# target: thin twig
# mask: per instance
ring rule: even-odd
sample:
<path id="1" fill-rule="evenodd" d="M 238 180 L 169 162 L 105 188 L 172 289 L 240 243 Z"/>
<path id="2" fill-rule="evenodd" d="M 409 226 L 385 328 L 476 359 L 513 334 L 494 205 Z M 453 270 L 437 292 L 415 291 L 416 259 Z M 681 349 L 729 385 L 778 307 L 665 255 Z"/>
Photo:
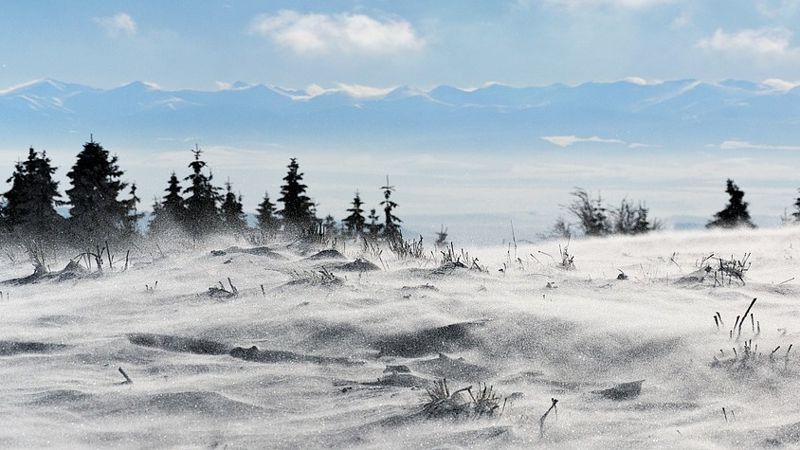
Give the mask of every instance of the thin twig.
<path id="1" fill-rule="evenodd" d="M 119 367 L 118 370 L 126 380 L 123 384 L 133 384 L 133 381 L 121 367 Z"/>

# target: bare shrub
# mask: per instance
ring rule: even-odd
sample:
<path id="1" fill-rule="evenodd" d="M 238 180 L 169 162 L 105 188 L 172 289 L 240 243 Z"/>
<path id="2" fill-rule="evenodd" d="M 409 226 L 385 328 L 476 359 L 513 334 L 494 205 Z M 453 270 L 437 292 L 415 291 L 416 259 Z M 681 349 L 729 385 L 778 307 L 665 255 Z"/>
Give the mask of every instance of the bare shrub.
<path id="1" fill-rule="evenodd" d="M 207 294 L 213 298 L 233 298 L 238 296 L 239 292 L 232 282 L 230 277 L 228 277 L 227 280 L 229 284 L 230 290 L 228 290 L 221 280 L 219 283 L 219 287 L 213 286 L 208 288 Z"/>
<path id="2" fill-rule="evenodd" d="M 481 272 L 485 272 L 488 270 L 479 264 L 479 259 L 476 257 L 471 257 L 469 253 L 462 248 L 459 252 L 455 252 L 453 242 L 443 250 L 439 250 L 442 257 L 440 265 L 437 271 L 451 271 L 457 268 L 464 268 L 472 270 L 477 270 Z"/>
<path id="3" fill-rule="evenodd" d="M 576 268 L 574 261 L 575 256 L 569 254 L 569 243 L 562 248 L 559 244 L 559 250 L 561 258 L 561 263 L 560 261 L 559 267 L 564 270 L 575 270 Z"/>
<path id="4" fill-rule="evenodd" d="M 718 266 L 712 268 L 714 275 L 715 285 L 724 285 L 727 276 L 727 282 L 730 287 L 734 279 L 735 279 L 743 285 L 745 285 L 744 276 L 751 266 L 751 262 L 749 260 L 751 253 L 745 253 L 742 258 L 738 259 L 732 256 L 728 259 L 721 258 L 717 258 L 718 262 Z"/>
<path id="5" fill-rule="evenodd" d="M 433 387 L 426 389 L 428 399 L 423 405 L 423 412 L 430 418 L 442 418 L 446 417 L 457 418 L 461 417 L 476 418 L 499 415 L 503 413 L 506 401 L 494 391 L 492 386 L 483 385 L 479 384 L 477 392 L 473 394 L 471 386 L 459 389 L 451 393 L 445 379 L 435 381 Z M 465 392 L 469 394 L 469 399 L 464 396 Z M 502 407 L 499 401 L 503 400 Z"/>

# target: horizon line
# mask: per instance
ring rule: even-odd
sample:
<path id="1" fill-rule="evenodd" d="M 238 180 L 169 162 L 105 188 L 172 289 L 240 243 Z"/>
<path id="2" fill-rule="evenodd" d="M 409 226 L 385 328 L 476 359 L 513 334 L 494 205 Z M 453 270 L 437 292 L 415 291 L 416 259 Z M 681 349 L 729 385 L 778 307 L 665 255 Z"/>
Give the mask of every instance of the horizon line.
<path id="1" fill-rule="evenodd" d="M 623 83 L 638 86 L 657 86 L 669 83 L 685 82 L 690 83 L 699 83 L 720 86 L 728 82 L 742 82 L 751 83 L 760 87 L 766 92 L 787 92 L 800 86 L 800 81 L 790 81 L 775 77 L 758 80 L 732 78 L 712 79 L 690 78 L 651 79 L 633 76 L 618 79 L 582 81 L 577 83 L 557 82 L 538 84 L 517 84 L 500 81 L 487 81 L 478 86 L 460 86 L 446 83 L 434 84 L 423 87 L 417 87 L 406 84 L 397 84 L 385 86 L 376 86 L 358 83 L 330 82 L 329 88 L 318 83 L 312 83 L 302 87 L 294 87 L 264 82 L 253 83 L 240 80 L 229 82 L 216 80 L 217 89 L 210 89 L 179 87 L 164 87 L 152 80 L 134 80 L 102 87 L 82 82 L 65 81 L 51 77 L 45 77 L 28 80 L 5 87 L 0 87 L 0 97 L 43 83 L 70 85 L 106 92 L 139 84 L 156 91 L 171 92 L 190 91 L 208 93 L 245 90 L 256 87 L 264 87 L 291 98 L 303 100 L 330 93 L 344 93 L 357 98 L 377 98 L 384 97 L 394 91 L 405 89 L 427 94 L 441 87 L 447 87 L 466 92 L 473 92 L 495 86 L 499 86 L 514 89 L 528 89 L 558 87 L 576 88 L 588 85 L 610 85 Z M 291 91 L 295 91 L 298 95 L 292 95 Z"/>

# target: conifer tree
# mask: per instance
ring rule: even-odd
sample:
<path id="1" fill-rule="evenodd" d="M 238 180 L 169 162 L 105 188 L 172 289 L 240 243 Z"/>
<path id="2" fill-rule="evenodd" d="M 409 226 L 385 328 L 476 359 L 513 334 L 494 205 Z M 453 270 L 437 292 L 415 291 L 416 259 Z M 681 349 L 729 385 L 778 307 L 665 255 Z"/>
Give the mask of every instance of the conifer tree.
<path id="1" fill-rule="evenodd" d="M 50 240 L 57 237 L 64 219 L 57 213 L 55 207 L 62 204 L 58 190 L 58 182 L 51 178 L 57 169 L 51 166 L 51 162 L 44 151 L 40 156 L 33 148 L 29 148 L 28 158 L 23 162 L 18 162 L 12 175 L 8 180 L 12 185 L 9 191 L 3 194 L 5 198 L 5 203 L 2 209 L 3 222 L 7 230 L 18 237 Z"/>
<path id="2" fill-rule="evenodd" d="M 241 202 L 241 196 L 237 196 L 232 190 L 232 186 L 229 180 L 225 185 L 226 187 L 226 191 L 223 202 L 220 209 L 222 219 L 227 230 L 234 233 L 243 233 L 247 228 L 247 222 L 245 213 L 243 211 L 243 206 Z"/>
<path id="3" fill-rule="evenodd" d="M 329 214 L 324 219 L 322 225 L 325 235 L 328 236 L 337 235 L 339 230 L 338 231 L 337 223 L 334 217 Z"/>
<path id="4" fill-rule="evenodd" d="M 202 152 L 197 146 L 193 149 L 194 159 L 189 165 L 193 172 L 184 179 L 190 181 L 190 185 L 184 189 L 184 193 L 189 194 L 185 200 L 186 212 L 186 227 L 193 238 L 198 239 L 207 234 L 220 230 L 222 223 L 217 205 L 221 198 L 217 187 L 212 185 L 213 174 L 205 175 L 202 170 L 207 166 L 206 162 L 200 159 Z"/>
<path id="5" fill-rule="evenodd" d="M 271 234 L 278 228 L 278 218 L 275 216 L 276 212 L 276 205 L 270 201 L 268 192 L 265 192 L 264 198 L 257 208 L 257 218 L 258 228 L 264 233 Z"/>
<path id="6" fill-rule="evenodd" d="M 168 186 L 165 190 L 166 194 L 163 198 L 162 206 L 167 214 L 174 220 L 179 222 L 183 220 L 186 213 L 184 198 L 181 195 L 181 185 L 174 171 L 172 173 L 168 182 Z"/>
<path id="7" fill-rule="evenodd" d="M 651 221 L 648 216 L 649 214 L 649 209 L 642 203 L 640 203 L 636 211 L 636 218 L 633 229 L 633 234 L 638 234 L 647 233 L 651 231 L 656 231 L 661 229 L 663 225 L 659 219 L 654 219 Z"/>
<path id="8" fill-rule="evenodd" d="M 151 217 L 152 217 L 147 227 L 147 231 L 148 235 L 157 235 L 165 232 L 168 228 L 166 221 L 166 217 L 162 203 L 157 196 L 154 196 Z"/>
<path id="9" fill-rule="evenodd" d="M 375 208 L 370 210 L 368 218 L 370 222 L 366 226 L 368 233 L 371 238 L 376 239 L 379 237 L 383 228 L 383 224 L 379 222 L 381 218 L 378 216 Z"/>
<path id="10" fill-rule="evenodd" d="M 175 172 L 172 172 L 165 190 L 166 194 L 160 202 L 156 197 L 153 209 L 153 217 L 148 227 L 148 232 L 152 234 L 159 234 L 176 229 L 182 229 L 186 223 L 186 208 L 181 193 L 182 189 Z"/>
<path id="11" fill-rule="evenodd" d="M 582 229 L 585 235 L 590 236 L 603 236 L 609 234 L 613 229 L 608 217 L 607 210 L 603 205 L 600 195 L 594 200 L 591 199 L 586 191 L 578 187 L 571 195 L 574 197 L 573 203 L 567 206 L 567 210 L 578 219 L 578 224 Z"/>
<path id="12" fill-rule="evenodd" d="M 800 197 L 798 197 L 795 202 L 793 206 L 794 206 L 795 210 L 791 215 L 793 218 L 794 222 L 800 222 Z"/>
<path id="13" fill-rule="evenodd" d="M 307 186 L 302 183 L 303 177 L 303 173 L 299 172 L 299 166 L 295 158 L 291 158 L 287 174 L 283 179 L 285 183 L 281 188 L 281 198 L 278 200 L 284 204 L 284 208 L 279 212 L 283 218 L 286 230 L 293 233 L 307 233 L 311 231 L 312 227 L 316 225 L 315 208 L 309 197 L 305 195 Z"/>
<path id="14" fill-rule="evenodd" d="M 141 199 L 136 195 L 137 188 L 136 184 L 132 182 L 130 190 L 130 198 L 126 202 L 128 210 L 126 225 L 126 233 L 129 238 L 139 234 L 138 226 L 138 221 L 144 217 L 144 214 L 138 212 L 138 204 L 141 203 Z"/>
<path id="15" fill-rule="evenodd" d="M 358 192 L 356 192 L 351 204 L 353 206 L 346 211 L 351 214 L 342 220 L 343 225 L 348 234 L 355 235 L 361 234 L 363 232 L 365 225 L 364 210 L 362 209 L 363 203 Z"/>
<path id="16" fill-rule="evenodd" d="M 660 225 L 657 220 L 652 223 L 648 217 L 649 210 L 642 202 L 637 205 L 627 199 L 623 199 L 619 208 L 612 210 L 611 214 L 614 218 L 613 227 L 613 232 L 617 234 L 627 234 L 629 235 L 642 234 L 658 229 Z"/>
<path id="17" fill-rule="evenodd" d="M 443 226 L 445 225 L 441 225 L 440 231 L 436 233 L 437 237 L 434 243 L 434 244 L 436 248 L 445 247 L 447 246 L 447 242 L 448 234 L 447 229 Z"/>
<path id="18" fill-rule="evenodd" d="M 12 184 L 9 191 L 3 194 L 4 198 L 4 203 L 2 209 L 3 222 L 4 226 L 8 231 L 12 231 L 23 222 L 22 217 L 30 200 L 29 195 L 30 190 L 29 183 L 29 177 L 26 169 L 22 162 L 18 160 L 11 177 L 5 181 Z"/>
<path id="19" fill-rule="evenodd" d="M 743 201 L 744 193 L 731 179 L 727 179 L 726 193 L 730 196 L 728 205 L 722 210 L 715 214 L 715 219 L 709 222 L 706 226 L 708 228 L 729 228 L 744 227 L 755 228 L 755 226 L 751 221 L 749 213 L 747 209 L 748 203 Z"/>
<path id="20" fill-rule="evenodd" d="M 77 160 L 68 174 L 72 187 L 66 191 L 71 206 L 69 220 L 73 234 L 82 245 L 95 245 L 105 240 L 119 240 L 125 233 L 128 226 L 128 202 L 117 198 L 127 185 L 119 179 L 124 173 L 117 165 L 118 157 L 110 156 L 108 151 L 92 139 L 84 145 L 83 149 L 77 156 Z"/>
<path id="21" fill-rule="evenodd" d="M 384 191 L 384 200 L 379 204 L 384 206 L 384 219 L 383 234 L 385 238 L 392 240 L 401 236 L 401 232 L 399 224 L 403 221 L 401 220 L 393 214 L 394 209 L 399 205 L 391 199 L 391 194 L 394 192 L 395 188 L 389 184 L 389 179 L 387 175 L 386 180 L 386 184 L 380 188 Z"/>

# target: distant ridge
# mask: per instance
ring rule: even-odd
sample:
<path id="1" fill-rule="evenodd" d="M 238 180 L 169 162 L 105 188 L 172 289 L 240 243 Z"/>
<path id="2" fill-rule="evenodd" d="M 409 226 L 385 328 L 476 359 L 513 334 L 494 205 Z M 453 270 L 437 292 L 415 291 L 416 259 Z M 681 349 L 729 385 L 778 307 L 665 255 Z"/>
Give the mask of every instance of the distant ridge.
<path id="1" fill-rule="evenodd" d="M 429 148 L 481 149 L 490 146 L 507 150 L 538 148 L 577 147 L 699 149 L 733 140 L 749 148 L 786 149 L 800 144 L 800 87 L 778 83 L 729 80 L 713 83 L 689 79 L 649 83 L 636 79 L 604 83 L 586 83 L 574 86 L 559 84 L 536 87 L 514 87 L 494 83 L 470 90 L 445 85 L 426 90 L 405 86 L 387 89 L 343 85 L 332 88 L 293 89 L 239 82 L 223 85 L 216 91 L 168 90 L 151 83 L 136 81 L 109 90 L 48 79 L 0 89 L 0 134 L 13 143 L 33 141 L 34 136 L 50 142 L 74 141 L 92 131 L 109 140 L 148 146 L 171 139 L 193 139 L 236 144 L 259 141 L 319 145 L 404 147 L 410 145 Z M 554 136 L 574 139 L 543 139 Z"/>

